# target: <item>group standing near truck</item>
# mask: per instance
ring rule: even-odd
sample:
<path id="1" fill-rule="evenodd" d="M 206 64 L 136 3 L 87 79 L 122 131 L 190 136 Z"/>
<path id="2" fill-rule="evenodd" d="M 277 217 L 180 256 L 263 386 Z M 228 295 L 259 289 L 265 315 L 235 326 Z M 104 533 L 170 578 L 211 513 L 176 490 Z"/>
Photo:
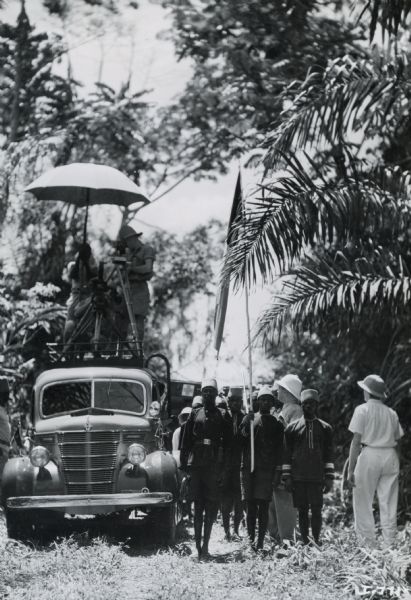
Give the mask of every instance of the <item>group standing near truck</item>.
<path id="1" fill-rule="evenodd" d="M 331 425 L 318 417 L 320 390 L 304 389 L 299 376 L 289 373 L 253 394 L 252 387 L 224 386 L 219 394 L 216 380 L 210 377 L 199 384 L 184 384 L 179 399 L 179 414 L 173 406 L 171 368 L 167 357 L 159 352 L 146 358 L 143 351 L 144 325 L 149 303 L 148 281 L 153 276 L 154 250 L 140 241 L 141 234 L 126 225 L 120 231 L 110 285 L 95 262 L 89 245 L 84 241 L 70 270 L 71 290 L 62 347 L 50 349 L 49 362 L 41 366 L 34 383 L 30 431 L 14 437 L 14 452 L 9 451 L 11 440 L 7 414 L 8 378 L 0 378 L 0 434 L 1 500 L 10 537 L 25 540 L 45 529 L 53 531 L 66 515 L 111 515 L 123 519 L 137 514 L 145 516 L 152 530 L 167 544 L 174 543 L 183 512 L 189 517 L 194 503 L 194 536 L 198 560 L 209 559 L 212 528 L 220 510 L 226 541 L 241 540 L 241 523 L 245 522 L 247 543 L 257 552 L 264 549 L 267 531 L 276 542 L 294 541 L 321 546 L 323 494 L 332 490 L 334 475 L 333 432 Z M 398 444 L 403 432 L 396 413 L 384 404 L 387 395 L 384 380 L 373 374 L 358 383 L 364 393 L 365 403 L 356 409 L 348 429 L 353 433 L 347 479 L 353 490 L 355 527 L 360 543 L 376 545 L 372 503 L 376 492 L 379 500 L 384 545 L 389 546 L 395 541 L 399 467 Z M 162 374 L 157 374 L 154 361 L 163 362 Z M 103 335 L 108 323 L 115 335 Z M 88 326 L 89 339 L 79 341 Z"/>

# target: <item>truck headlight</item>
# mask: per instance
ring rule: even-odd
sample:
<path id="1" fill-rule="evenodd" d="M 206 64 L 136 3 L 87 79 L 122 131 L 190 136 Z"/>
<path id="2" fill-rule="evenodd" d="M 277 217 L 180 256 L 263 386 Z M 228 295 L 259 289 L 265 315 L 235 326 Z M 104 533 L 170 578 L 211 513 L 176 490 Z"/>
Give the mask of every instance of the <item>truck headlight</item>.
<path id="1" fill-rule="evenodd" d="M 146 455 L 146 451 L 144 447 L 139 444 L 134 443 L 136 444 L 131 444 L 128 449 L 128 459 L 130 463 L 134 465 L 138 465 L 145 461 Z"/>
<path id="2" fill-rule="evenodd" d="M 30 460 L 32 465 L 36 467 L 45 467 L 50 459 L 50 454 L 46 447 L 40 446 L 35 446 L 30 453 Z"/>

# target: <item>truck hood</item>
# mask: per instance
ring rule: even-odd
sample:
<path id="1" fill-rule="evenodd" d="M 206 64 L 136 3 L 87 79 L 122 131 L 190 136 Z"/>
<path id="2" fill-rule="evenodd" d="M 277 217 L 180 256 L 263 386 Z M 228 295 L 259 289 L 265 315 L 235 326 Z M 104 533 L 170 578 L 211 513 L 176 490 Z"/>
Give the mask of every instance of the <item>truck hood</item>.
<path id="1" fill-rule="evenodd" d="M 36 423 L 36 434 L 61 432 L 65 431 L 104 430 L 115 430 L 150 431 L 152 426 L 150 420 L 143 417 L 134 416 L 130 414 L 115 413 L 110 415 L 82 415 L 76 416 L 64 415 L 41 420 Z"/>

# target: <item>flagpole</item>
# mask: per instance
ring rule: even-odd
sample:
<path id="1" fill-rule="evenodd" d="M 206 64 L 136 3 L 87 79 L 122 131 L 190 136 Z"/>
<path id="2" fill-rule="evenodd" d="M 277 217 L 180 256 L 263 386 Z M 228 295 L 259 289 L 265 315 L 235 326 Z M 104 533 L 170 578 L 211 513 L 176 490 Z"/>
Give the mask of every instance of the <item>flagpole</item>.
<path id="1" fill-rule="evenodd" d="M 249 308 L 249 284 L 246 266 L 246 257 L 244 254 L 244 259 L 245 301 L 246 322 L 247 332 L 248 365 L 249 383 L 249 412 L 252 412 L 253 408 L 252 404 L 253 382 L 252 356 L 251 335 L 250 315 Z M 255 458 L 254 445 L 254 419 L 250 423 L 250 472 L 254 473 L 254 462 Z M 243 226 L 245 231 L 246 214 L 245 205 L 244 201 L 242 202 L 243 214 Z M 241 176 L 241 171 L 239 171 L 239 176 Z"/>

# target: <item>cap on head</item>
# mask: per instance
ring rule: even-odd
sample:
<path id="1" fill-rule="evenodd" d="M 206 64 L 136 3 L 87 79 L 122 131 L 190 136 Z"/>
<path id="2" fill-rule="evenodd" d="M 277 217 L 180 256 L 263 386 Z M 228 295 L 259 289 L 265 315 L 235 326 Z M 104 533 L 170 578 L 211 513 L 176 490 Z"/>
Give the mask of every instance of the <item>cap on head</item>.
<path id="1" fill-rule="evenodd" d="M 257 398 L 259 399 L 263 396 L 269 396 L 274 399 L 274 395 L 272 389 L 268 386 L 264 386 L 258 391 Z"/>
<path id="2" fill-rule="evenodd" d="M 201 390 L 202 390 L 208 387 L 214 388 L 216 392 L 218 392 L 218 388 L 216 380 L 212 378 L 208 378 L 210 379 L 204 379 L 202 382 L 201 386 Z"/>
<path id="3" fill-rule="evenodd" d="M 136 232 L 132 227 L 128 225 L 125 225 L 121 227 L 118 235 L 118 239 L 123 241 L 131 237 L 136 236 L 138 237 L 142 235 L 142 232 Z"/>
<path id="4" fill-rule="evenodd" d="M 386 398 L 387 395 L 386 390 L 386 385 L 384 381 L 380 376 L 373 374 L 367 376 L 364 380 L 357 382 L 360 388 L 368 392 L 372 397 L 379 398 Z"/>
<path id="5" fill-rule="evenodd" d="M 183 408 L 179 414 L 179 416 L 187 414 L 190 415 L 192 411 L 192 407 L 187 406 Z"/>
<path id="6" fill-rule="evenodd" d="M 278 381 L 278 387 L 287 390 L 291 394 L 298 400 L 300 400 L 300 398 L 302 387 L 302 383 L 300 379 L 297 375 L 293 374 L 287 374 Z"/>
<path id="7" fill-rule="evenodd" d="M 318 402 L 319 400 L 319 394 L 317 390 L 313 389 L 307 389 L 302 391 L 301 396 L 301 404 L 305 401 L 310 399 L 314 400 Z"/>
<path id="8" fill-rule="evenodd" d="M 244 388 L 239 386 L 235 387 L 234 385 L 232 388 L 231 386 L 228 394 L 228 398 L 238 398 L 242 399 L 243 395 Z"/>
<path id="9" fill-rule="evenodd" d="M 198 395 L 194 397 L 192 401 L 192 408 L 200 407 L 203 406 L 203 397 Z"/>

